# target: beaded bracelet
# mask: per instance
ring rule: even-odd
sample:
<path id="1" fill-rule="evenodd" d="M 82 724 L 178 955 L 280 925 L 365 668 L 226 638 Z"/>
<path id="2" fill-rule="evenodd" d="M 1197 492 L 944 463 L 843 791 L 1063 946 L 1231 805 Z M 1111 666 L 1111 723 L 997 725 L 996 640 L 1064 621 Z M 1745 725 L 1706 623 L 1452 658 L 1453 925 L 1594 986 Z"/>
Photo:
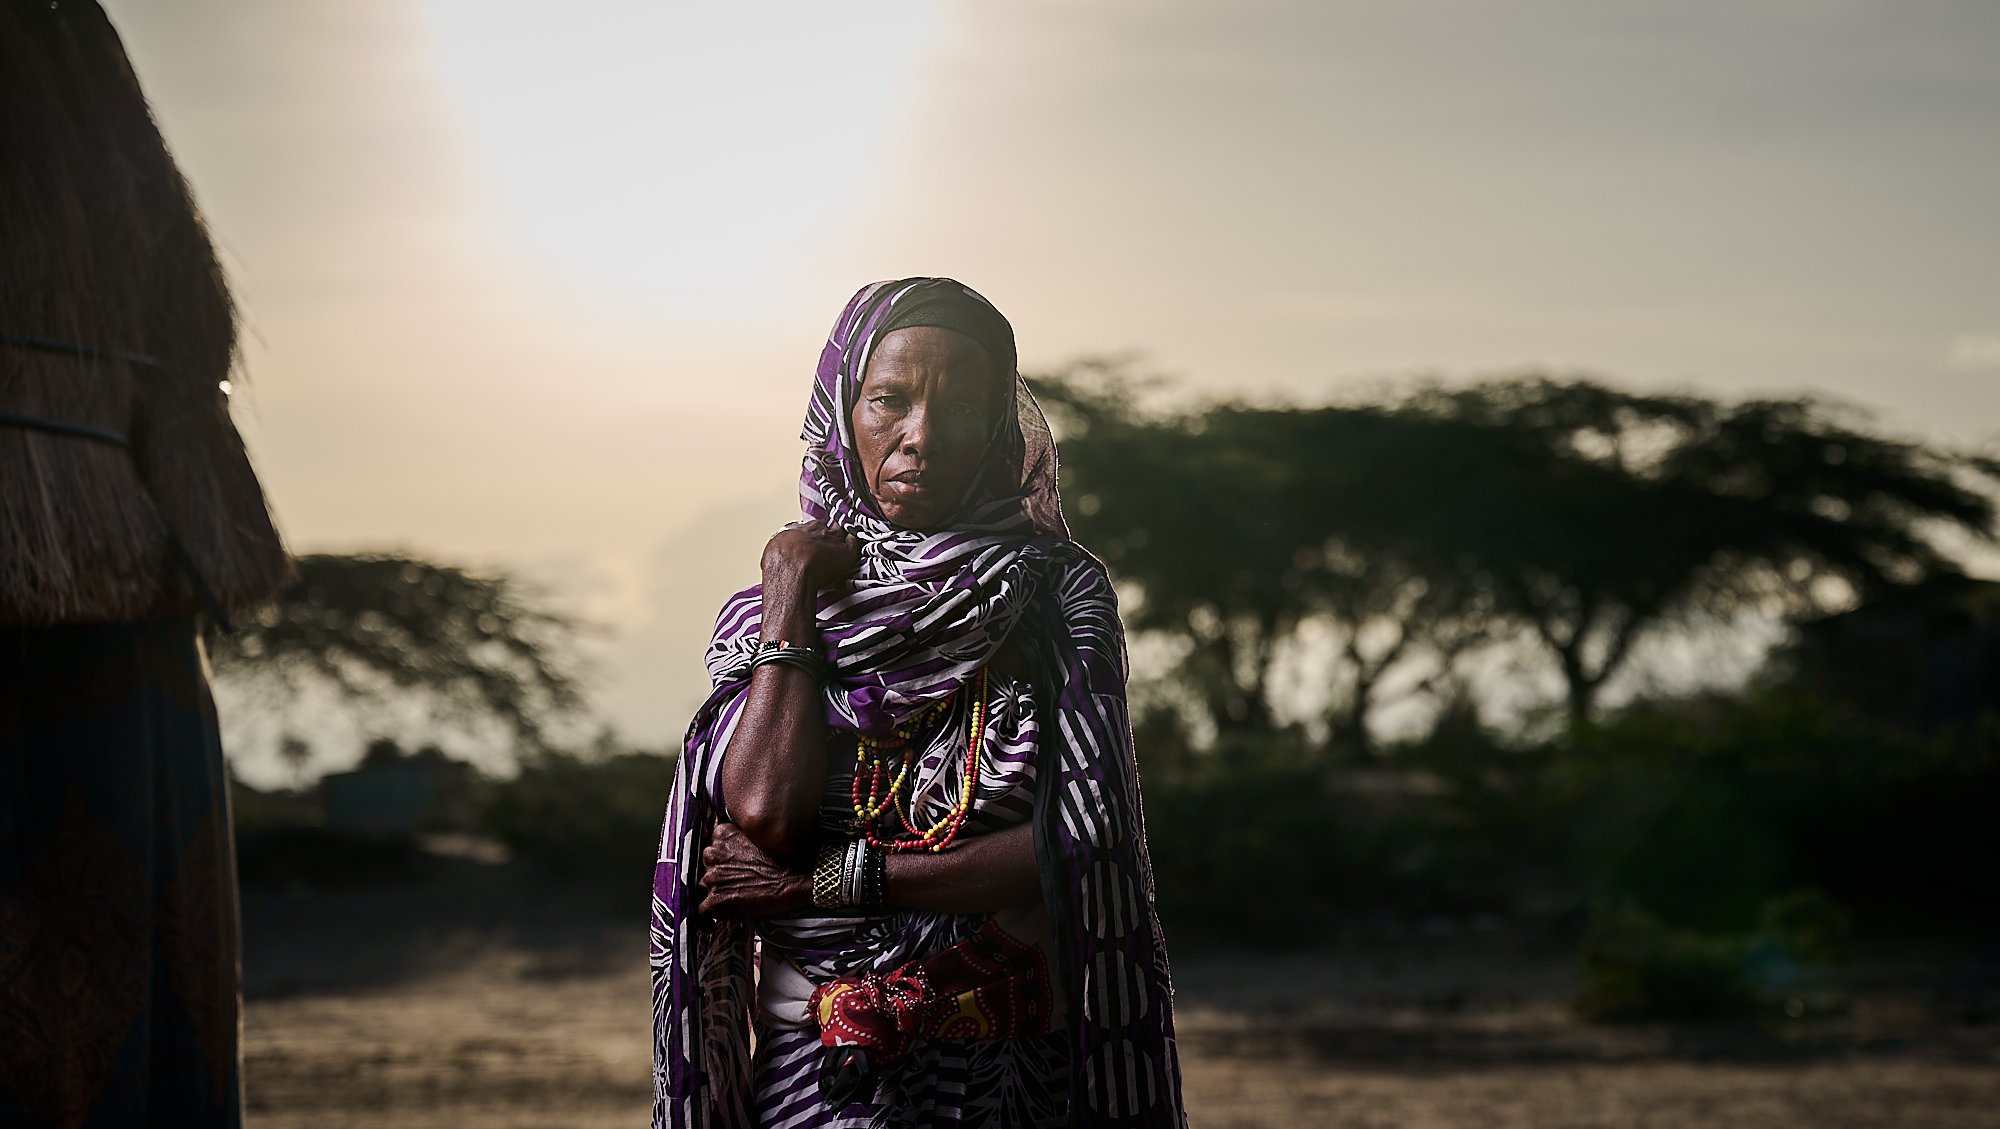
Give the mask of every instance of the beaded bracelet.
<path id="1" fill-rule="evenodd" d="M 780 663 L 797 667 L 805 671 L 817 680 L 823 680 L 825 669 L 825 660 L 817 648 L 808 645 L 796 644 L 784 639 L 774 640 L 767 639 L 761 641 L 751 661 L 751 669 L 770 663 Z"/>
<path id="2" fill-rule="evenodd" d="M 813 904 L 818 909 L 835 909 L 880 906 L 886 897 L 886 869 L 887 853 L 870 843 L 865 836 L 843 842 L 829 842 L 819 847 L 811 877 Z"/>
<path id="3" fill-rule="evenodd" d="M 847 852 L 846 844 L 829 842 L 820 847 L 812 874 L 812 892 L 814 907 L 821 909 L 838 909 L 844 907 L 844 863 Z"/>
<path id="4" fill-rule="evenodd" d="M 879 906 L 886 904 L 886 867 L 889 853 L 871 844 L 865 836 L 859 840 L 865 847 L 865 852 L 862 882 L 862 905 Z"/>

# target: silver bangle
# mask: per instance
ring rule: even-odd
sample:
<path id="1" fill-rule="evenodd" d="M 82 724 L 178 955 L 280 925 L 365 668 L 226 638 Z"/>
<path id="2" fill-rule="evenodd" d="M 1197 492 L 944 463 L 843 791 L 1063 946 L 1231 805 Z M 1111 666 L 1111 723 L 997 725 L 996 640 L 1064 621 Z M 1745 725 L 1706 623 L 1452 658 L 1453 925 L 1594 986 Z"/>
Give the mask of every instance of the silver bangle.
<path id="1" fill-rule="evenodd" d="M 848 906 L 861 906 L 863 898 L 862 883 L 864 863 L 868 844 L 867 839 L 863 837 L 852 840 L 849 845 L 844 862 L 843 870 L 844 886 L 844 900 Z"/>
<path id="2" fill-rule="evenodd" d="M 824 680 L 825 662 L 817 648 L 790 643 L 782 640 L 774 641 L 766 640 L 761 643 L 751 661 L 751 670 L 771 662 L 794 666 L 805 671 L 817 680 Z"/>

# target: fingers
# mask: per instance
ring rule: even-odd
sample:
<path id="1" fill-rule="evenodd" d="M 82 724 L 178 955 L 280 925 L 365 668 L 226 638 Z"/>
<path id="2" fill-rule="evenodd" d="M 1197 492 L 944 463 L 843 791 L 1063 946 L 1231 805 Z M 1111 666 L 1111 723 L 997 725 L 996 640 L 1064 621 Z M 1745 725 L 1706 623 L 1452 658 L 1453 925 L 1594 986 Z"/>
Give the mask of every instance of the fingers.
<path id="1" fill-rule="evenodd" d="M 798 531 L 814 539 L 829 541 L 858 550 L 861 543 L 859 538 L 851 532 L 838 526 L 830 525 L 818 519 L 802 519 L 780 526 L 780 534 L 793 531 Z"/>
<path id="2" fill-rule="evenodd" d="M 696 912 L 701 915 L 717 917 L 754 916 L 759 910 L 759 891 L 754 887 L 742 887 L 710 884 L 704 875 L 703 885 L 709 888 L 696 907 Z"/>
<path id="3" fill-rule="evenodd" d="M 703 872 L 699 880 L 701 885 L 714 889 L 728 884 L 734 879 L 740 881 L 743 873 L 755 873 L 754 860 L 760 853 L 739 827 L 731 823 L 718 821 L 715 826 L 710 844 L 701 851 Z"/>

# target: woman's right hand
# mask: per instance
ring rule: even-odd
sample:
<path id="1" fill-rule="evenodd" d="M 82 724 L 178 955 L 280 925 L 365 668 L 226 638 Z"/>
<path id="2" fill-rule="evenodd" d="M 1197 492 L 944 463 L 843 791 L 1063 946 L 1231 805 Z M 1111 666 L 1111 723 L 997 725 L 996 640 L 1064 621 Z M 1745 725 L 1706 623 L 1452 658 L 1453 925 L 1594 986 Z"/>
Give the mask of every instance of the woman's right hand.
<path id="1" fill-rule="evenodd" d="M 860 560 L 860 541 L 845 531 L 815 520 L 787 525 L 769 540 L 763 552 L 761 567 L 766 585 L 796 586 L 805 593 L 817 593 L 845 579 L 853 573 Z"/>
<path id="2" fill-rule="evenodd" d="M 699 881 L 706 891 L 696 911 L 705 916 L 762 916 L 808 909 L 812 904 L 810 874 L 794 872 L 765 853 L 747 834 L 734 825 L 723 821 L 716 826 L 711 843 L 702 852 L 704 870 Z"/>

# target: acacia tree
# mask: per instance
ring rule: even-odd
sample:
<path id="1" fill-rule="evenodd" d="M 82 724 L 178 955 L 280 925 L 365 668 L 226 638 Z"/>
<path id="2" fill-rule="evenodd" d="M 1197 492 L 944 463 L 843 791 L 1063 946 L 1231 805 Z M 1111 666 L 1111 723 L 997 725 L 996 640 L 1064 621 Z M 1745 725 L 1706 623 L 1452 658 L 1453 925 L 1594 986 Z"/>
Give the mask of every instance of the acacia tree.
<path id="1" fill-rule="evenodd" d="M 1456 656 L 1486 640 L 1524 632 L 1548 651 L 1562 676 L 1571 720 L 1589 718 L 1605 683 L 1627 666 L 1638 641 L 1670 624 L 1729 617 L 1747 605 L 1786 615 L 1817 610 L 1833 588 L 1864 592 L 1957 569 L 1925 533 L 1941 526 L 1993 538 L 1993 499 L 1965 480 L 1995 474 L 1993 460 L 1872 436 L 1831 408 L 1806 399 L 1721 405 L 1695 397 L 1633 394 L 1594 383 L 1532 376 L 1453 388 L 1425 384 L 1390 402 L 1307 409 L 1253 408 L 1231 403 L 1180 414 L 1142 413 L 1124 370 L 1098 361 L 1038 381 L 1063 431 L 1064 473 L 1078 532 L 1139 595 L 1133 626 L 1178 635 L 1191 645 L 1180 679 L 1195 690 L 1220 728 L 1269 728 L 1269 659 L 1306 618 L 1332 623 L 1344 642 L 1331 720 L 1337 742 L 1367 751 L 1366 715 L 1388 671 L 1398 663 L 1431 662 L 1431 680 L 1447 678 Z"/>
<path id="2" fill-rule="evenodd" d="M 531 752 L 546 748 L 546 724 L 582 705 L 573 644 L 578 628 L 573 619 L 537 606 L 516 581 L 402 556 L 321 554 L 298 558 L 298 582 L 226 634 L 212 636 L 210 653 L 219 676 L 262 684 L 268 690 L 288 695 L 315 684 L 359 705 L 415 695 L 429 704 L 434 715 L 453 720 L 494 719 L 506 727 L 522 748 Z"/>
<path id="3" fill-rule="evenodd" d="M 1146 417 L 1136 407 L 1134 383 L 1122 365 L 1087 361 L 1056 375 L 1034 378 L 1034 387 L 1061 435 L 1063 480 L 1072 526 L 1137 598 L 1124 611 L 1134 629 L 1158 631 L 1188 641 L 1189 650 L 1179 674 L 1218 729 L 1264 731 L 1273 726 L 1267 684 L 1275 647 L 1309 610 L 1308 593 L 1297 582 L 1292 557 L 1299 545 L 1280 508 L 1262 504 L 1261 496 L 1287 486 L 1287 465 L 1209 431 L 1203 416 Z"/>
<path id="4" fill-rule="evenodd" d="M 1436 669 L 1480 637 L 1484 621 L 1467 613 L 1480 595 L 1434 573 L 1427 562 L 1383 535 L 1395 522 L 1362 518 L 1364 508 L 1392 516 L 1410 504 L 1396 478 L 1374 473 L 1374 461 L 1356 452 L 1393 443 L 1397 421 L 1378 411 L 1300 411 L 1225 405 L 1182 415 L 1147 414 L 1137 407 L 1136 383 L 1122 366 L 1093 361 L 1035 381 L 1062 434 L 1064 486 L 1075 530 L 1138 598 L 1126 612 L 1133 627 L 1184 639 L 1188 652 L 1174 679 L 1188 688 L 1218 730 L 1256 732 L 1274 727 L 1269 684 L 1274 656 L 1308 618 L 1335 628 L 1340 654 L 1328 719 L 1333 744 L 1364 754 L 1371 750 L 1365 719 L 1385 678 L 1399 664 L 1428 662 Z"/>
<path id="5" fill-rule="evenodd" d="M 1330 744 L 1363 759 L 1377 752 L 1367 720 L 1391 674 L 1403 667 L 1423 667 L 1423 675 L 1413 689 L 1448 705 L 1461 691 L 1454 673 L 1462 655 L 1494 637 L 1494 617 L 1482 591 L 1464 584 L 1444 570 L 1433 570 L 1413 557 L 1385 552 L 1366 553 L 1338 541 L 1327 548 L 1325 565 L 1317 570 L 1320 613 L 1335 627 L 1341 659 L 1327 675 L 1334 682 L 1327 709 Z"/>
<path id="6" fill-rule="evenodd" d="M 1648 396 L 1589 383 L 1532 376 L 1453 389 L 1425 386 L 1398 406 L 1398 412 L 1432 425 L 1469 464 L 1456 483 L 1457 504 L 1414 524 L 1436 553 L 1459 553 L 1502 614 L 1520 623 L 1551 653 L 1565 681 L 1567 711 L 1574 722 L 1590 717 L 1604 684 L 1624 667 L 1639 639 L 1669 623 L 1729 619 L 1747 607 L 1790 617 L 1826 611 L 1828 602 L 1961 571 L 1931 538 L 1942 528 L 1985 541 L 1995 538 L 1993 497 L 1975 480 L 1994 481 L 1991 459 L 1868 434 L 1857 412 L 1806 399 L 1721 404 L 1691 396 Z M 1410 459 L 1400 470 L 1422 476 L 1428 467 Z"/>

